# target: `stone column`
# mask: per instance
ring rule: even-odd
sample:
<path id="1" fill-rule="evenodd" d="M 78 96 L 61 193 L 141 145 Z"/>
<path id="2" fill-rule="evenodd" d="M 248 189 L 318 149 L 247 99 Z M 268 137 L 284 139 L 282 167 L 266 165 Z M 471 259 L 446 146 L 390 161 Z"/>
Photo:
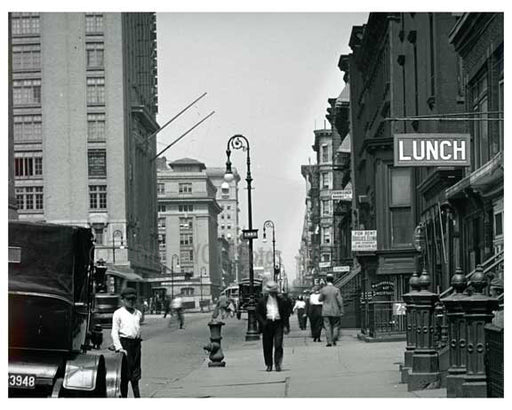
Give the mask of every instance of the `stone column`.
<path id="1" fill-rule="evenodd" d="M 416 345 L 412 357 L 412 370 L 409 375 L 408 382 L 408 391 L 436 388 L 440 387 L 439 357 L 435 345 L 434 335 L 435 331 L 435 307 L 439 297 L 438 295 L 427 290 L 430 286 L 431 282 L 430 277 L 424 267 L 422 274 L 418 280 L 420 288 L 420 291 L 411 294 L 415 306 L 416 318 Z"/>
<path id="2" fill-rule="evenodd" d="M 462 385 L 466 371 L 466 344 L 465 335 L 466 327 L 464 313 L 462 306 L 461 301 L 467 297 L 463 292 L 467 285 L 467 280 L 461 269 L 457 268 L 451 280 L 451 286 L 455 289 L 455 293 L 445 298 L 441 299 L 447 310 L 448 328 L 448 340 L 450 348 L 450 363 L 446 379 L 447 397 L 462 397 Z"/>
<path id="3" fill-rule="evenodd" d="M 493 316 L 493 311 L 498 309 L 499 303 L 497 299 L 484 295 L 483 291 L 487 284 L 487 281 L 482 268 L 479 264 L 470 280 L 470 284 L 475 289 L 473 294 L 461 300 L 462 309 L 464 310 L 464 314 L 466 325 L 466 338 L 467 342 L 466 353 L 467 365 L 466 372 L 462 386 L 462 397 L 487 397 L 487 378 L 485 364 L 486 344 L 484 327 L 486 323 L 491 323 Z"/>
<path id="4" fill-rule="evenodd" d="M 404 301 L 406 304 L 406 350 L 404 353 L 404 364 L 400 366 L 401 379 L 401 383 L 407 383 L 409 375 L 412 370 L 412 359 L 414 351 L 416 347 L 416 314 L 413 295 L 419 292 L 420 289 L 419 284 L 419 276 L 415 271 L 409 281 L 410 292 L 402 296 Z"/>

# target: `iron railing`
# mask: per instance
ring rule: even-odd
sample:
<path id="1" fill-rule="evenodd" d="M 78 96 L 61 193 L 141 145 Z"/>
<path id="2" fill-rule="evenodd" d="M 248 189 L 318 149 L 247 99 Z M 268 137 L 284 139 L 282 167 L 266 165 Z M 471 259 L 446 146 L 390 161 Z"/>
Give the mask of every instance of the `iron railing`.
<path id="1" fill-rule="evenodd" d="M 365 301 L 361 303 L 361 332 L 366 335 L 373 338 L 381 338 L 391 336 L 405 335 L 406 329 L 406 315 L 397 313 L 394 308 L 396 303 L 404 303 L 397 301 Z"/>

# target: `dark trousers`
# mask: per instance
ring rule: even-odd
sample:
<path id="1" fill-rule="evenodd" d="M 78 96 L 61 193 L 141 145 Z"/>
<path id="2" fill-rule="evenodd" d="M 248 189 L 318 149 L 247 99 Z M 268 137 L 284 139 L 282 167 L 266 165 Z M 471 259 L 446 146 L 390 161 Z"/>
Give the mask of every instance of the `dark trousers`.
<path id="1" fill-rule="evenodd" d="M 321 337 L 321 332 L 323 323 L 322 312 L 322 305 L 310 305 L 310 317 L 311 331 L 311 335 L 313 338 L 318 339 Z"/>
<path id="2" fill-rule="evenodd" d="M 120 341 L 123 348 L 127 352 L 126 356 L 127 362 L 127 381 L 131 382 L 133 392 L 135 397 L 140 397 L 138 382 L 141 377 L 141 339 L 133 339 L 120 337 Z"/>
<path id="3" fill-rule="evenodd" d="M 280 320 L 273 321 L 267 320 L 265 325 L 263 325 L 262 330 L 263 335 L 262 339 L 265 364 L 267 366 L 272 366 L 273 363 L 280 366 L 282 362 L 283 356 L 283 322 Z M 273 349 L 274 351 L 274 362 L 273 359 Z"/>
<path id="4" fill-rule="evenodd" d="M 174 310 L 177 316 L 178 321 L 181 329 L 182 327 L 183 329 L 184 321 L 184 317 L 183 310 L 182 308 L 178 308 Z"/>
<path id="5" fill-rule="evenodd" d="M 306 322 L 307 318 L 305 314 L 305 309 L 297 309 L 297 315 L 299 328 L 302 330 L 306 329 Z"/>

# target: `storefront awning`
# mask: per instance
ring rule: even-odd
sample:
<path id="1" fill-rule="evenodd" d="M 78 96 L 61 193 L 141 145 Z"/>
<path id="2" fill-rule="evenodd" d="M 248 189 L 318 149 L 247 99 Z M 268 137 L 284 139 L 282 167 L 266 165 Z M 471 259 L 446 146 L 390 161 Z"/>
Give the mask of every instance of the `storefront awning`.
<path id="1" fill-rule="evenodd" d="M 110 268 L 109 268 L 106 273 L 107 275 L 111 275 L 119 277 L 128 281 L 135 281 L 139 282 L 140 281 L 144 281 L 144 279 L 140 276 L 134 273 L 130 272 L 123 272 Z"/>

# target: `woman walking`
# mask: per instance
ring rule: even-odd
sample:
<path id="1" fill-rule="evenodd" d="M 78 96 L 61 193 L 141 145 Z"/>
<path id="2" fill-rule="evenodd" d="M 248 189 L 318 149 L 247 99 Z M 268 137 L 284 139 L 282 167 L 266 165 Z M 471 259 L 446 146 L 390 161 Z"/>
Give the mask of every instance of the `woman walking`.
<path id="1" fill-rule="evenodd" d="M 319 299 L 320 295 L 319 288 L 320 287 L 316 286 L 313 288 L 313 292 L 310 296 L 309 301 L 309 310 L 308 314 L 310 321 L 311 330 L 311 334 L 314 342 L 321 342 L 321 333 L 323 321 L 322 312 L 322 303 Z"/>

